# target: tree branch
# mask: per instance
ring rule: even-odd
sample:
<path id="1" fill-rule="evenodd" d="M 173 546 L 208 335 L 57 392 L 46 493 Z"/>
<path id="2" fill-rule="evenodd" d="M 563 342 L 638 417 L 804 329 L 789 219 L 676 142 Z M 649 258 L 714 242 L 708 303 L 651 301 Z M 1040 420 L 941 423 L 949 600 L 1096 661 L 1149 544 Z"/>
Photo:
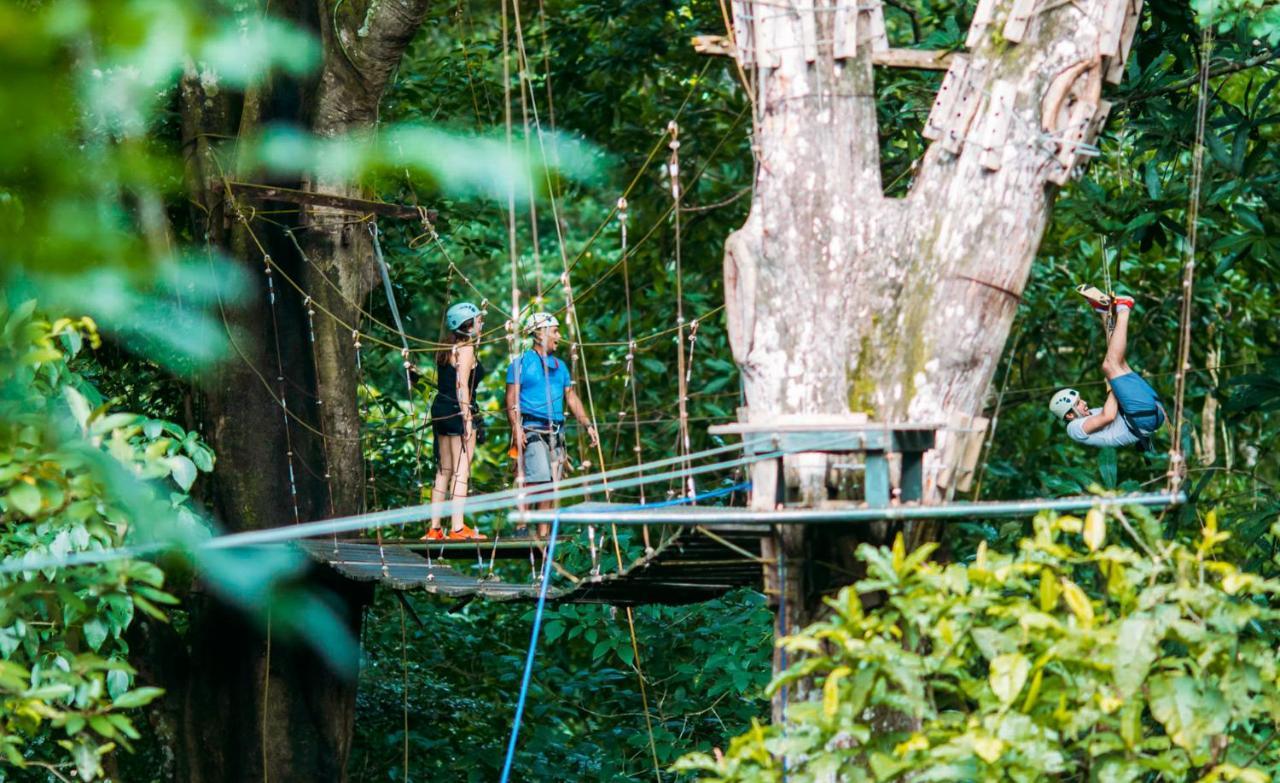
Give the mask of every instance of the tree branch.
<path id="1" fill-rule="evenodd" d="M 1215 66 L 1211 66 L 1209 73 L 1210 78 L 1227 75 L 1263 65 L 1271 62 L 1280 58 L 1280 49 L 1273 49 L 1264 52 L 1242 61 L 1226 61 L 1220 62 Z M 1179 80 L 1159 88 L 1145 91 L 1136 91 L 1118 100 L 1116 104 L 1123 106 L 1153 97 L 1183 90 L 1195 85 L 1199 80 L 1199 75 L 1194 75 Z"/>

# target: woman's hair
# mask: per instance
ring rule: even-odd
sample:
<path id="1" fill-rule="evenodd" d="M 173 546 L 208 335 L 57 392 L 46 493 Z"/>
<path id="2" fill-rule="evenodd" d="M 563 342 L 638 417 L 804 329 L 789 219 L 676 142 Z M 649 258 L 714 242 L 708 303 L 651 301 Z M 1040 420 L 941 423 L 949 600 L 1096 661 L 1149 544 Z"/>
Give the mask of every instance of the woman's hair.
<path id="1" fill-rule="evenodd" d="M 469 334 L 475 323 L 474 317 L 461 324 L 458 330 L 453 332 L 446 332 L 441 342 L 445 344 L 436 350 L 436 355 L 435 359 L 437 367 L 441 367 L 448 362 L 455 346 L 461 343 L 470 342 L 477 339 L 476 335 Z"/>

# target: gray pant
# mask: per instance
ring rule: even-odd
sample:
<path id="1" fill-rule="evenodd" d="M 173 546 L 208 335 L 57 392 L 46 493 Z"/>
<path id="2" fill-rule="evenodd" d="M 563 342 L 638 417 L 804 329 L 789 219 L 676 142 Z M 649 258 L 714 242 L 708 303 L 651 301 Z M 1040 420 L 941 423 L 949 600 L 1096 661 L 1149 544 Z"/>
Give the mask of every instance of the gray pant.
<path id="1" fill-rule="evenodd" d="M 565 451 L 563 433 L 551 433 L 526 430 L 527 438 L 523 453 L 523 464 L 525 484 L 549 483 L 560 480 L 565 456 Z"/>

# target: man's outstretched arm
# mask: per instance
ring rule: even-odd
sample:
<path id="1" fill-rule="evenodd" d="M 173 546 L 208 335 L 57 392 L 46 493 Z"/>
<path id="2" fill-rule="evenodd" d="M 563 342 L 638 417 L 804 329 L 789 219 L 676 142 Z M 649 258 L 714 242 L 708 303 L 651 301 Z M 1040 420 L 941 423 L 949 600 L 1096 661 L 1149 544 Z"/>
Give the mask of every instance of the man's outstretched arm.
<path id="1" fill-rule="evenodd" d="M 1105 404 L 1100 412 L 1086 418 L 1082 423 L 1082 428 L 1085 434 L 1091 434 L 1098 431 L 1111 424 L 1119 414 L 1119 407 L 1114 393 L 1109 392 Z"/>

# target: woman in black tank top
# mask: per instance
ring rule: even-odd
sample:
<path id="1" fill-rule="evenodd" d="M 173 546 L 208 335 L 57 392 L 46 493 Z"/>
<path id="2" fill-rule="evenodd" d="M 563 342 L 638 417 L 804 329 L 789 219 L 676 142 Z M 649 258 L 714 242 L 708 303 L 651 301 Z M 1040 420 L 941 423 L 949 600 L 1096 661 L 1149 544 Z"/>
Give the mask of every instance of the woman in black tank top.
<path id="1" fill-rule="evenodd" d="M 468 495 L 471 462 L 475 451 L 479 418 L 476 394 L 484 369 L 476 358 L 476 348 L 482 329 L 482 314 L 473 304 L 463 302 L 453 305 L 445 315 L 449 331 L 445 347 L 438 350 L 436 356 L 438 390 L 431 407 L 435 451 L 436 471 L 432 495 L 432 514 L 429 529 L 423 538 L 428 540 L 451 539 L 458 540 L 481 539 L 486 537 L 466 525 L 462 503 Z M 452 510 L 450 531 L 446 534 L 441 526 L 442 506 L 447 497 L 457 502 Z"/>

